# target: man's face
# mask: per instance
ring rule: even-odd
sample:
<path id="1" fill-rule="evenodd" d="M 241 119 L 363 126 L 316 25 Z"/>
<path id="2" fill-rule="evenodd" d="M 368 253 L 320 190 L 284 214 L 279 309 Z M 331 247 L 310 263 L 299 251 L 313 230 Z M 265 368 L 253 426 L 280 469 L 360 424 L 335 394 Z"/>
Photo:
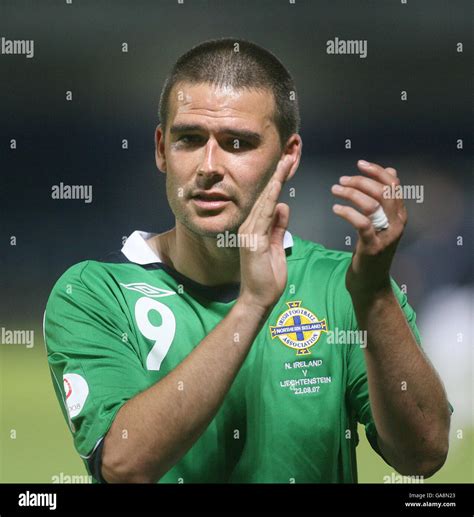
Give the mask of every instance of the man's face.
<path id="1" fill-rule="evenodd" d="M 214 237 L 223 231 L 236 232 L 249 213 L 256 199 L 270 178 L 282 154 L 280 139 L 273 117 L 275 107 L 273 94 L 268 90 L 220 88 L 206 83 L 196 85 L 182 83 L 174 86 L 170 96 L 169 114 L 164 140 L 161 130 L 157 130 L 157 159 L 159 168 L 167 174 L 166 184 L 168 201 L 177 220 L 194 233 L 204 236 Z"/>

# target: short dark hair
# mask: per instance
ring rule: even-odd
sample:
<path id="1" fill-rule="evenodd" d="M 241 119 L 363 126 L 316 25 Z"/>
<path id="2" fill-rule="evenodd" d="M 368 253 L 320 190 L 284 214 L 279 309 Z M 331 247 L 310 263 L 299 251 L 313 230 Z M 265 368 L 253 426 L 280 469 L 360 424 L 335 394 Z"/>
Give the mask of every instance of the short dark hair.
<path id="1" fill-rule="evenodd" d="M 283 64 L 269 51 L 251 42 L 245 40 L 229 38 L 223 38 L 206 41 L 190 49 L 177 60 L 166 80 L 160 96 L 159 113 L 160 121 L 164 129 L 167 123 L 170 93 L 174 85 L 181 82 L 185 82 L 193 84 L 208 83 L 219 86 L 228 86 L 238 89 L 246 88 L 267 89 L 273 93 L 275 102 L 276 110 L 274 117 L 282 146 L 290 135 L 299 131 L 300 119 L 295 84 L 290 74 Z"/>

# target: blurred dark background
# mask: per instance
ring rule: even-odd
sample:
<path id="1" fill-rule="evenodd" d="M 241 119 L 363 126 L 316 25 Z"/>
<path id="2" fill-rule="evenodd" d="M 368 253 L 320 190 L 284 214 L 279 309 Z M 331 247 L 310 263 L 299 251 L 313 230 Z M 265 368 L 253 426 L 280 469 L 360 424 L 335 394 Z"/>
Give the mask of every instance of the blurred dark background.
<path id="1" fill-rule="evenodd" d="M 296 79 L 301 109 L 304 152 L 301 168 L 290 186 L 295 188 L 295 197 L 287 199 L 292 208 L 291 231 L 330 247 L 345 249 L 344 235 L 352 233 L 347 225 L 332 215 L 330 187 L 340 175 L 356 173 L 355 160 L 363 158 L 397 168 L 403 183 L 424 185 L 424 203 L 408 202 L 411 219 L 401 249 L 424 264 L 413 272 L 395 271 L 399 282 L 425 282 L 429 285 L 412 287 L 417 299 L 431 284 L 445 280 L 464 281 L 471 279 L 466 245 L 457 250 L 455 235 L 466 235 L 469 219 L 467 209 L 471 186 L 471 128 L 470 95 L 472 91 L 470 11 L 468 2 L 431 1 L 400 3 L 377 0 L 368 2 L 297 0 L 293 5 L 287 0 L 234 1 L 218 0 L 111 1 L 73 0 L 71 6 L 64 2 L 1 1 L 0 34 L 12 39 L 35 39 L 35 57 L 0 55 L 2 218 L 2 272 L 6 280 L 7 319 L 19 314 L 36 318 L 53 282 L 68 265 L 121 247 L 121 238 L 136 229 L 160 232 L 174 225 L 164 192 L 164 178 L 154 166 L 153 132 L 157 122 L 157 104 L 163 80 L 176 58 L 193 45 L 210 38 L 228 36 L 250 39 L 273 51 L 288 67 Z M 51 187 L 60 183 L 93 185 L 93 202 L 51 199 Z M 326 54 L 327 39 L 367 39 L 368 56 Z M 10 139 L 17 139 L 17 150 L 10 150 Z M 456 149 L 457 139 L 463 139 L 464 150 Z M 9 246 L 12 234 L 17 237 L 17 246 Z M 73 92 L 73 101 L 65 100 L 68 89 Z M 407 91 L 408 101 L 401 101 L 401 90 Z M 122 139 L 128 139 L 128 150 L 122 150 Z M 350 138 L 352 149 L 345 149 L 345 140 Z M 457 52 L 457 42 L 463 43 L 463 53 Z M 128 44 L 128 53 L 121 52 L 124 41 Z"/>
<path id="2" fill-rule="evenodd" d="M 295 188 L 295 198 L 286 197 L 292 208 L 291 231 L 335 249 L 346 249 L 344 237 L 352 234 L 347 224 L 332 215 L 330 187 L 341 174 L 356 174 L 355 160 L 363 158 L 397 168 L 403 183 L 424 185 L 424 203 L 407 202 L 411 219 L 401 249 L 418 263 L 413 272 L 393 271 L 400 283 L 427 283 L 412 287 L 416 300 L 436 282 L 472 280 L 465 238 L 463 249 L 456 245 L 455 235 L 467 235 L 469 221 L 468 204 L 472 184 L 470 96 L 472 92 L 470 3 L 461 1 L 368 2 L 297 0 L 293 5 L 287 0 L 233 1 L 215 0 L 108 1 L 73 0 L 72 5 L 57 1 L 1 1 L 0 35 L 13 39 L 35 39 L 35 57 L 0 55 L 0 140 L 3 218 L 1 259 L 7 320 L 19 314 L 36 318 L 53 282 L 68 265 L 121 247 L 121 238 L 136 229 L 160 232 L 174 225 L 164 192 L 164 176 L 155 169 L 153 134 L 157 121 L 157 103 L 164 78 L 177 57 L 193 45 L 210 38 L 228 36 L 250 39 L 273 51 L 288 67 L 296 79 L 302 116 L 303 162 L 290 186 Z M 60 183 L 93 185 L 93 201 L 51 199 L 51 187 Z M 327 39 L 367 39 L 367 56 L 326 54 Z M 17 150 L 10 150 L 10 139 L 17 140 Z M 9 246 L 12 234 L 17 237 L 17 246 Z M 456 148 L 457 139 L 463 139 L 463 151 Z M 407 91 L 408 101 L 401 101 L 401 90 Z M 122 150 L 122 139 L 128 139 L 128 150 Z M 67 90 L 73 93 L 73 101 L 66 101 Z M 352 149 L 345 149 L 345 140 L 350 138 Z M 463 43 L 463 53 L 457 52 L 457 42 Z M 128 44 L 128 53 L 121 52 L 124 41 Z"/>
<path id="3" fill-rule="evenodd" d="M 397 168 L 402 183 L 424 186 L 424 202 L 408 201 L 409 223 L 392 271 L 399 284 L 407 285 L 408 299 L 418 312 L 422 334 L 434 300 L 439 304 L 440 294 L 453 306 L 472 307 L 472 5 L 471 1 L 425 0 L 389 1 L 307 0 L 183 0 L 126 1 L 120 0 L 26 1 L 0 0 L 0 37 L 35 40 L 34 57 L 0 55 L 0 118 L 1 224 L 0 230 L 1 316 L 3 326 L 40 326 L 48 294 L 57 278 L 71 265 L 88 258 L 97 258 L 122 247 L 122 239 L 136 229 L 161 232 L 173 226 L 173 218 L 166 202 L 164 176 L 155 168 L 153 135 L 157 120 L 157 106 L 162 83 L 175 60 L 192 46 L 207 39 L 226 36 L 249 39 L 276 53 L 296 79 L 302 117 L 303 161 L 289 188 L 295 187 L 295 197 L 281 196 L 291 207 L 290 231 L 331 248 L 350 250 L 355 243 L 355 233 L 332 213 L 331 185 L 343 174 L 356 174 L 355 161 L 360 158 Z M 326 54 L 326 41 L 333 38 L 367 40 L 367 56 Z M 51 186 L 60 184 L 93 186 L 93 201 L 51 199 Z M 450 320 L 454 326 L 443 342 L 444 351 L 461 327 L 468 337 L 462 344 L 469 347 L 472 321 L 456 310 Z M 470 364 L 472 353 L 463 348 L 458 364 Z M 425 348 L 435 351 L 440 333 L 436 332 Z M 449 313 L 449 307 L 440 306 L 441 318 Z M 73 91 L 73 101 L 66 101 L 67 90 Z M 347 235 L 352 236 L 352 246 L 345 245 Z M 401 91 L 407 91 L 407 101 L 401 101 Z M 128 149 L 122 149 L 122 139 L 128 139 Z M 10 140 L 16 139 L 16 150 L 10 148 Z M 128 44 L 128 53 L 122 52 L 122 43 Z M 351 149 L 346 149 L 346 140 L 351 139 Z M 16 246 L 9 245 L 15 235 Z"/>

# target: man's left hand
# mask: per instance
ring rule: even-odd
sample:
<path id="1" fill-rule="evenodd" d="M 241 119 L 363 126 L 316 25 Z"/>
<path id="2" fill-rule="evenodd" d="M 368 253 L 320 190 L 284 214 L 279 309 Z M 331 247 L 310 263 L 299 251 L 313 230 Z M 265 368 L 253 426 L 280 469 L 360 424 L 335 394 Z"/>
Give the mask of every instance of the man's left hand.
<path id="1" fill-rule="evenodd" d="M 349 222 L 358 232 L 359 237 L 351 263 L 346 276 L 346 286 L 351 294 L 370 296 L 380 291 L 390 287 L 390 268 L 395 251 L 407 223 L 407 212 L 401 196 L 394 196 L 400 185 L 396 170 L 390 167 L 385 168 L 377 164 L 359 160 L 356 165 L 364 175 L 350 176 L 341 176 L 339 184 L 332 187 L 332 193 L 338 197 L 350 201 L 357 208 L 335 204 L 332 209 L 336 214 Z M 380 205 L 387 216 L 389 226 L 385 230 L 377 231 L 374 227 L 369 217 Z"/>

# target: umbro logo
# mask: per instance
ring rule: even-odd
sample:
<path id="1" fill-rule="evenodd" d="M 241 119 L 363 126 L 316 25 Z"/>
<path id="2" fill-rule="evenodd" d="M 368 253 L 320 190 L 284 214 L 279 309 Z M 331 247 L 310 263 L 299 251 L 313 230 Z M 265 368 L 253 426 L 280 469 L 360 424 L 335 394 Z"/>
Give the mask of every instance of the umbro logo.
<path id="1" fill-rule="evenodd" d="M 163 297 L 177 294 L 173 291 L 167 290 L 155 287 L 143 282 L 134 283 L 126 284 L 120 283 L 120 285 L 130 290 L 136 291 L 146 296 L 153 297 Z"/>

